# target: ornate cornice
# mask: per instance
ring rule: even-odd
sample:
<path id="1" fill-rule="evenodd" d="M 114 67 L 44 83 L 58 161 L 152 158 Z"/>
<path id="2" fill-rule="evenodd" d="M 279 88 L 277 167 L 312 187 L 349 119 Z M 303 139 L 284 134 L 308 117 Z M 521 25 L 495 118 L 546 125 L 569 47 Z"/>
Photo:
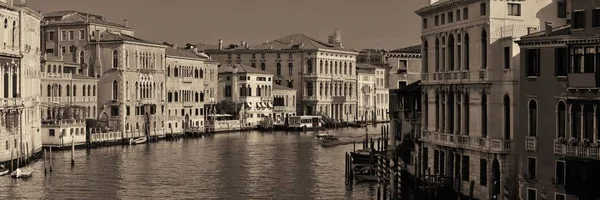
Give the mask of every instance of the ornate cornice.
<path id="1" fill-rule="evenodd" d="M 444 10 L 458 6 L 463 5 L 465 5 L 473 2 L 482 1 L 480 0 L 455 0 L 453 1 L 445 1 L 437 3 L 438 4 L 429 5 L 418 10 L 414 12 L 421 16 L 427 15 L 436 12 Z"/>

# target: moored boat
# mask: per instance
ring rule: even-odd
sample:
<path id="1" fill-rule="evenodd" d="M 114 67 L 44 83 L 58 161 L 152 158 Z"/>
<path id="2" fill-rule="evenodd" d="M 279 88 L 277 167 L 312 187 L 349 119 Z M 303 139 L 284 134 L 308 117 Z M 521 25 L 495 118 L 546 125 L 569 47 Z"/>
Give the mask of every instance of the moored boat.
<path id="1" fill-rule="evenodd" d="M 147 138 L 145 137 L 138 137 L 140 138 L 132 139 L 130 141 L 130 145 L 138 144 L 142 144 L 147 142 Z"/>
<path id="2" fill-rule="evenodd" d="M 30 167 L 25 167 L 21 168 L 17 168 L 11 175 L 12 178 L 27 178 L 32 176 L 34 169 Z"/>
<path id="3" fill-rule="evenodd" d="M 0 176 L 3 176 L 9 173 L 10 170 L 3 165 L 0 165 Z"/>

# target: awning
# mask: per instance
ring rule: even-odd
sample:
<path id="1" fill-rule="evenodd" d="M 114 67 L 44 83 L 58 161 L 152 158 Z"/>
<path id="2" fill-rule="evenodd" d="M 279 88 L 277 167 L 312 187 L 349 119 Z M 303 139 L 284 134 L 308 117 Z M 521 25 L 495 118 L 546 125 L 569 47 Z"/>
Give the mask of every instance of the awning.
<path id="1" fill-rule="evenodd" d="M 252 106 L 252 102 L 246 102 L 248 106 L 248 108 L 252 108 L 253 104 Z"/>
<path id="2" fill-rule="evenodd" d="M 270 108 L 274 107 L 273 106 L 273 105 L 270 101 L 268 104 L 269 109 Z"/>
<path id="3" fill-rule="evenodd" d="M 262 108 L 263 107 L 261 102 L 257 102 L 257 104 L 256 102 L 257 108 Z"/>

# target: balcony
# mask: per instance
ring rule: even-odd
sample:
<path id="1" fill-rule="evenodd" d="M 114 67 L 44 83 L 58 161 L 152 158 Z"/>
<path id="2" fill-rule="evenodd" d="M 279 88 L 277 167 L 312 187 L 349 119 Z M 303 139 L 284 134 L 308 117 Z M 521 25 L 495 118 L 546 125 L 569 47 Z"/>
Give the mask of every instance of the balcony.
<path id="1" fill-rule="evenodd" d="M 182 80 L 183 83 L 192 83 L 194 79 L 193 77 L 183 77 Z"/>
<path id="2" fill-rule="evenodd" d="M 303 78 L 330 78 L 332 77 L 331 74 L 319 73 L 314 72 L 312 73 L 303 73 Z"/>
<path id="3" fill-rule="evenodd" d="M 600 160 L 600 146 L 596 145 L 593 144 L 589 146 L 585 146 L 580 144 L 575 143 L 571 143 L 571 144 L 563 142 L 555 141 L 554 148 L 554 153 L 558 155 L 563 155 L 563 156 L 580 158 L 589 159 Z"/>
<path id="4" fill-rule="evenodd" d="M 318 100 L 318 97 L 316 96 L 305 96 L 304 95 L 303 100 Z"/>
<path id="5" fill-rule="evenodd" d="M 72 74 L 68 73 L 54 73 L 42 72 L 41 75 L 42 80 L 44 78 L 61 79 L 70 79 L 72 78 Z"/>
<path id="6" fill-rule="evenodd" d="M 403 111 L 404 117 L 404 119 L 412 121 L 416 120 L 420 120 L 421 118 L 421 111 L 408 110 L 404 110 L 406 111 Z"/>
<path id="7" fill-rule="evenodd" d="M 0 101 L 0 107 L 15 107 L 22 106 L 23 104 L 21 98 L 2 98 Z"/>
<path id="8" fill-rule="evenodd" d="M 526 151 L 535 152 L 537 148 L 537 138 L 532 136 L 527 136 L 525 142 Z"/>
<path id="9" fill-rule="evenodd" d="M 262 102 L 272 102 L 273 101 L 273 97 L 271 96 L 262 96 L 260 97 Z"/>
<path id="10" fill-rule="evenodd" d="M 568 76 L 568 88 L 571 89 L 580 89 L 593 88 L 597 88 L 598 86 L 596 82 L 595 73 L 569 73 Z"/>
<path id="11" fill-rule="evenodd" d="M 274 112 L 295 112 L 295 107 L 285 106 L 274 106 L 273 111 Z"/>
<path id="12" fill-rule="evenodd" d="M 441 133 L 425 131 L 422 136 L 422 140 L 435 144 L 445 146 L 457 148 L 463 148 L 481 151 L 503 153 L 508 153 L 512 148 L 511 141 L 507 140 L 499 139 L 483 138 L 465 135 L 461 135 Z"/>

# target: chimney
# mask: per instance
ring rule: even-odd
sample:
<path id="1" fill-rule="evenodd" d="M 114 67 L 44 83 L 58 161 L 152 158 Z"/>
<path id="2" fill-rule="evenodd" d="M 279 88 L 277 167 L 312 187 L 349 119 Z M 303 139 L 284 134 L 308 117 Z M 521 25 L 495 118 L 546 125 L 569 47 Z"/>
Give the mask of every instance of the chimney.
<path id="1" fill-rule="evenodd" d="M 248 43 L 245 42 L 244 45 L 245 49 L 249 49 L 249 47 Z"/>
<path id="2" fill-rule="evenodd" d="M 198 54 L 198 50 L 195 46 L 193 49 L 193 52 L 196 54 Z"/>
<path id="3" fill-rule="evenodd" d="M 240 47 L 244 47 L 245 46 L 245 42 L 243 41 L 240 42 Z"/>
<path id="4" fill-rule="evenodd" d="M 177 50 L 178 46 L 177 44 L 173 44 L 172 46 L 175 50 L 176 48 Z"/>
<path id="5" fill-rule="evenodd" d="M 94 39 L 99 40 L 101 36 L 100 34 L 100 30 L 96 29 L 95 32 L 96 32 L 95 36 L 96 38 Z"/>
<path id="6" fill-rule="evenodd" d="M 221 39 L 218 40 L 219 46 L 219 50 L 223 50 L 223 40 Z"/>
<path id="7" fill-rule="evenodd" d="M 265 43 L 269 43 L 269 39 L 267 38 L 266 37 Z"/>
<path id="8" fill-rule="evenodd" d="M 301 43 L 300 47 L 303 48 L 304 48 L 305 43 Z"/>
<path id="9" fill-rule="evenodd" d="M 527 29 L 527 33 L 528 35 L 534 33 L 532 32 L 536 31 L 536 28 L 534 27 L 528 27 Z"/>
<path id="10" fill-rule="evenodd" d="M 545 22 L 545 30 L 546 36 L 550 35 L 552 32 L 553 27 L 552 26 L 552 22 Z"/>
<path id="11" fill-rule="evenodd" d="M 439 1 L 437 0 L 429 0 L 429 5 L 431 5 Z"/>
<path id="12" fill-rule="evenodd" d="M 128 27 L 128 19 L 124 19 L 124 25 L 127 29 Z"/>

